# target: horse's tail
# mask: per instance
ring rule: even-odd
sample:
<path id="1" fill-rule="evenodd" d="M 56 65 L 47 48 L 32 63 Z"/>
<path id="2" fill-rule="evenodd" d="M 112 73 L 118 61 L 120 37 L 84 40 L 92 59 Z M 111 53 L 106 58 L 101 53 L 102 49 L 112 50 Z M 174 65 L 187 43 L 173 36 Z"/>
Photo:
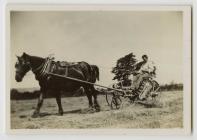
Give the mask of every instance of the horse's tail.
<path id="1" fill-rule="evenodd" d="M 99 70 L 98 66 L 95 65 L 96 77 L 99 82 Z"/>
<path id="2" fill-rule="evenodd" d="M 93 71 L 95 75 L 94 75 L 99 82 L 99 70 L 98 66 L 94 65 L 91 65 L 93 69 Z"/>
<path id="3" fill-rule="evenodd" d="M 83 62 L 80 62 L 78 63 L 81 68 L 82 71 L 86 80 L 94 83 L 97 81 L 95 80 L 99 80 L 99 68 L 95 65 L 89 65 L 88 63 L 81 61 Z"/>

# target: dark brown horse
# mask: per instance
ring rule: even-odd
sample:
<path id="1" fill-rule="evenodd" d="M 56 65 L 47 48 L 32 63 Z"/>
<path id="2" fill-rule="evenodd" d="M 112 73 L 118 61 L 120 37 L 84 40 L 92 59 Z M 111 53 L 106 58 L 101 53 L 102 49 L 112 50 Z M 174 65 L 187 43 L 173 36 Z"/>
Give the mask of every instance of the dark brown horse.
<path id="1" fill-rule="evenodd" d="M 23 53 L 23 55 L 19 57 L 17 55 L 18 61 L 15 65 L 16 71 L 15 79 L 17 82 L 21 82 L 26 73 L 31 70 L 35 75 L 35 79 L 39 81 L 40 89 L 41 92 L 39 97 L 37 106 L 32 116 L 32 117 L 36 117 L 39 115 L 41 106 L 42 106 L 45 95 L 50 91 L 49 93 L 54 93 L 59 109 L 59 114 L 63 116 L 63 109 L 61 103 L 61 91 L 63 91 L 72 92 L 77 90 L 81 87 L 83 87 L 88 98 L 90 108 L 95 108 L 97 112 L 101 109 L 97 101 L 97 93 L 93 85 L 80 82 L 73 81 L 71 80 L 58 77 L 49 75 L 44 71 L 47 70 L 51 70 L 49 71 L 56 74 L 65 75 L 74 78 L 94 83 L 96 82 L 96 79 L 99 80 L 99 70 L 97 66 L 95 65 L 89 65 L 88 63 L 84 62 L 79 62 L 75 64 L 68 64 L 68 66 L 60 66 L 60 64 L 52 60 L 48 61 L 46 60 L 50 60 L 47 57 L 47 59 L 35 56 L 31 56 L 25 53 Z M 49 67 L 45 64 L 49 62 L 50 62 L 50 67 Z M 94 104 L 92 101 L 92 96 L 94 99 Z"/>

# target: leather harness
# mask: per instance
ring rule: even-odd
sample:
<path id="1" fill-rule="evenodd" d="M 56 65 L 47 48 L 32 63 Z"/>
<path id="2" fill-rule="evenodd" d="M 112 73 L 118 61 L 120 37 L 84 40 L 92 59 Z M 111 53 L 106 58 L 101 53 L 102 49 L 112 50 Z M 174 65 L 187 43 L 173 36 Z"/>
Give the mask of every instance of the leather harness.
<path id="1" fill-rule="evenodd" d="M 53 73 L 55 69 L 61 69 L 61 68 L 66 72 L 62 75 L 67 76 L 68 74 L 68 68 L 72 66 L 76 65 L 79 63 L 71 62 L 67 62 L 63 61 L 59 62 L 61 61 L 55 62 L 53 61 L 54 59 L 55 58 L 50 56 L 46 58 L 44 63 L 42 63 L 39 67 L 34 70 L 31 70 L 35 73 L 36 73 L 37 78 L 42 78 L 46 76 L 47 77 L 49 72 L 52 72 Z"/>

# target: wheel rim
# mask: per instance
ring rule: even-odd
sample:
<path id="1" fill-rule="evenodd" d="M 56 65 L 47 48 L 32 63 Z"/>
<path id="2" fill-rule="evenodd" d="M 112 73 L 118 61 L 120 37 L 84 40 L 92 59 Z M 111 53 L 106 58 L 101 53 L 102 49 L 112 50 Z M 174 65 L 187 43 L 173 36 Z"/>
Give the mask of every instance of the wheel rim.
<path id="1" fill-rule="evenodd" d="M 122 101 L 120 98 L 121 97 L 112 97 L 111 106 L 112 109 L 119 109 L 121 105 Z"/>

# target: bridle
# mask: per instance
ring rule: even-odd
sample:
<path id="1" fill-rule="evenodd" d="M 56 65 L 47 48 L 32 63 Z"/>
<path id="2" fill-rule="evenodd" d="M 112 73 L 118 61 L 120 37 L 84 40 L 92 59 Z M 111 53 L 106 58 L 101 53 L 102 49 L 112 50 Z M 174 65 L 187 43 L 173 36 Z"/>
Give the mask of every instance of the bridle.
<path id="1" fill-rule="evenodd" d="M 29 69 L 30 70 L 35 74 L 37 78 L 41 78 L 47 75 L 49 70 L 47 72 L 47 69 L 50 69 L 50 65 L 52 62 L 53 59 L 54 61 L 54 57 L 52 57 L 52 54 L 50 55 L 49 56 L 45 58 L 44 62 L 37 67 L 35 68 L 33 68 L 30 62 L 26 62 L 24 63 Z"/>

